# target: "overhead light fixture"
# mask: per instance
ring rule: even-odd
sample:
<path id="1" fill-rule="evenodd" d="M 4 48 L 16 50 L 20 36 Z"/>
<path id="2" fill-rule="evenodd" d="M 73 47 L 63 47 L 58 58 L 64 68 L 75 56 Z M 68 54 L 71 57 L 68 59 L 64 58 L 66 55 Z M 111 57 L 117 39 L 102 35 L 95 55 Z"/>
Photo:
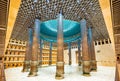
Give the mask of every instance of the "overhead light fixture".
<path id="1" fill-rule="evenodd" d="M 47 0 L 45 1 L 48 3 L 51 1 Z"/>
<path id="2" fill-rule="evenodd" d="M 46 8 L 45 4 L 43 7 L 44 8 Z"/>
<path id="3" fill-rule="evenodd" d="M 56 7 L 56 5 L 54 5 L 54 10 Z"/>
<path id="4" fill-rule="evenodd" d="M 31 8 L 33 9 L 34 8 L 32 4 Z"/>
<path id="5" fill-rule="evenodd" d="M 80 16 L 77 17 L 80 19 Z"/>
<path id="6" fill-rule="evenodd" d="M 74 14 L 77 15 L 77 13 Z"/>
<path id="7" fill-rule="evenodd" d="M 81 0 L 77 0 L 77 3 L 80 4 Z"/>
<path id="8" fill-rule="evenodd" d="M 71 5 L 69 8 L 70 9 L 72 9 Z"/>
<path id="9" fill-rule="evenodd" d="M 92 1 L 90 4 L 91 5 L 93 5 Z"/>
<path id="10" fill-rule="evenodd" d="M 39 1 L 37 0 L 33 0 L 33 2 L 37 3 Z"/>
<path id="11" fill-rule="evenodd" d="M 86 9 L 82 8 L 82 12 L 83 11 Z"/>

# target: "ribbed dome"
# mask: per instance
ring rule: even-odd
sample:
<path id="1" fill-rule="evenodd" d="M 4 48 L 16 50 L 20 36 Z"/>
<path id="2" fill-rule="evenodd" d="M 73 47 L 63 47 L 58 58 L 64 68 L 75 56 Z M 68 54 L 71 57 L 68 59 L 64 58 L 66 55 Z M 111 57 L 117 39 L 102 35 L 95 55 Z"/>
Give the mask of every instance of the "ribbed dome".
<path id="1" fill-rule="evenodd" d="M 77 22 L 69 20 L 63 20 L 63 26 L 64 38 L 64 42 L 68 42 L 73 41 L 80 38 L 80 24 Z M 45 40 L 50 41 L 56 42 L 57 38 L 57 30 L 58 24 L 57 20 L 48 20 L 50 21 L 46 21 L 42 23 L 41 22 L 41 26 L 40 31 L 41 29 L 40 33 L 40 37 Z"/>

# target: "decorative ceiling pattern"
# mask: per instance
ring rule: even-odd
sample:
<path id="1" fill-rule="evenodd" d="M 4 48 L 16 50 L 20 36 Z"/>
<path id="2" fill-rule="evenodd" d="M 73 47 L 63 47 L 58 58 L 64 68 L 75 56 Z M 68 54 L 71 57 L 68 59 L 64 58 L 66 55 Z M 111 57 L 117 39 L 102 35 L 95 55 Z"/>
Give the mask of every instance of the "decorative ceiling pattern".
<path id="1" fill-rule="evenodd" d="M 5 45 L 5 39 L 7 27 L 8 14 L 9 0 L 0 0 L 0 56 L 3 54 Z"/>
<path id="2" fill-rule="evenodd" d="M 27 40 L 28 36 L 28 30 L 27 32 L 28 27 L 33 27 L 33 25 L 35 18 L 39 18 L 41 21 L 42 22 L 54 19 L 56 19 L 58 14 L 61 9 L 63 10 L 64 19 L 73 20 L 79 22 L 80 22 L 81 19 L 84 18 L 87 20 L 87 25 L 93 27 L 93 34 L 94 40 L 107 39 L 109 38 L 106 26 L 104 20 L 98 0 L 22 0 L 18 13 L 12 34 L 11 38 L 14 38 L 20 40 Z"/>

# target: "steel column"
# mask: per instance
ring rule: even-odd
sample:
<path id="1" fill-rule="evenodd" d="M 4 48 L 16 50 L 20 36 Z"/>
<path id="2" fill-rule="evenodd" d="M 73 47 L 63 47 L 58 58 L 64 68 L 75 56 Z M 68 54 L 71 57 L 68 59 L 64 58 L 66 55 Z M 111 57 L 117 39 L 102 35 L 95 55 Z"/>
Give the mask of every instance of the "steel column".
<path id="1" fill-rule="evenodd" d="M 43 46 L 43 42 L 44 41 L 40 40 L 40 55 L 39 66 L 42 66 L 42 52 Z"/>
<path id="2" fill-rule="evenodd" d="M 26 51 L 24 63 L 22 72 L 28 72 L 29 71 L 30 63 L 32 53 L 32 49 L 33 35 L 33 29 L 32 28 L 28 28 L 28 33 L 29 31 L 28 35 L 29 33 L 28 41 L 26 47 Z"/>
<path id="3" fill-rule="evenodd" d="M 49 65 L 53 64 L 52 63 L 52 42 L 50 42 L 50 49 L 49 60 Z"/>
<path id="4" fill-rule="evenodd" d="M 80 41 L 79 39 L 78 42 L 78 66 L 81 66 L 81 61 L 82 61 L 80 48 L 81 48 Z"/>
<path id="5" fill-rule="evenodd" d="M 56 70 L 56 79 L 63 79 L 64 77 L 64 60 L 63 47 L 64 49 L 63 44 L 64 44 L 63 39 L 63 17 L 61 12 L 58 16 L 58 23 L 57 36 L 57 57 Z"/>
<path id="6" fill-rule="evenodd" d="M 81 27 L 81 31 L 82 41 L 82 53 L 83 67 L 83 75 L 90 75 L 90 57 L 88 47 L 88 40 L 87 33 L 86 20 L 84 19 L 82 19 L 80 23 Z"/>
<path id="7" fill-rule="evenodd" d="M 70 66 L 72 62 L 71 55 L 71 43 L 68 43 L 68 47 L 69 53 L 69 64 Z"/>
<path id="8" fill-rule="evenodd" d="M 92 33 L 92 28 L 90 26 L 88 29 L 88 34 L 90 47 L 89 47 L 91 55 L 91 69 L 92 71 L 96 71 L 97 70 L 97 66 L 95 53 L 94 43 Z"/>
<path id="9" fill-rule="evenodd" d="M 37 76 L 38 66 L 38 55 L 39 41 L 40 40 L 39 37 L 40 25 L 40 21 L 37 19 L 35 19 L 34 29 L 33 34 L 33 42 L 32 51 L 31 64 L 29 76 Z"/>

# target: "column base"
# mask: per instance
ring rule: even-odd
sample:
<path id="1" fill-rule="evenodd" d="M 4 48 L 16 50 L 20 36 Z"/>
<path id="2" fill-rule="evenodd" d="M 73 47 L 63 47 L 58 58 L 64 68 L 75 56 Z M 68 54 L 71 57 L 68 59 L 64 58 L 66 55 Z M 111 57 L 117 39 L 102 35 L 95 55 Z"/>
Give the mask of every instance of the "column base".
<path id="1" fill-rule="evenodd" d="M 90 75 L 90 68 L 91 70 L 90 65 L 90 61 L 83 61 L 83 75 L 91 76 Z"/>
<path id="2" fill-rule="evenodd" d="M 97 70 L 97 64 L 95 63 L 98 63 L 94 60 L 92 60 L 91 63 L 91 71 L 92 71 L 96 72 Z"/>
<path id="3" fill-rule="evenodd" d="M 31 65 L 30 72 L 28 76 L 28 77 L 37 76 L 38 68 L 38 62 L 36 61 L 31 61 Z"/>
<path id="4" fill-rule="evenodd" d="M 32 77 L 37 76 L 37 72 L 30 72 L 28 76 L 28 77 Z"/>
<path id="5" fill-rule="evenodd" d="M 29 72 L 29 69 L 23 69 L 22 72 Z"/>
<path id="6" fill-rule="evenodd" d="M 49 65 L 51 66 L 52 65 L 52 61 L 49 61 Z"/>
<path id="7" fill-rule="evenodd" d="M 71 61 L 69 61 L 69 65 L 73 64 L 71 62 Z"/>
<path id="8" fill-rule="evenodd" d="M 30 62 L 29 61 L 25 61 L 24 64 L 22 72 L 28 72 L 30 67 L 28 66 L 30 66 Z"/>
<path id="9" fill-rule="evenodd" d="M 39 61 L 39 62 L 38 66 L 42 66 L 42 61 Z"/>
<path id="10" fill-rule="evenodd" d="M 57 66 L 56 69 L 56 74 L 55 79 L 58 79 L 59 80 L 64 78 L 64 62 L 57 62 L 56 65 Z"/>
<path id="11" fill-rule="evenodd" d="M 83 73 L 83 76 L 89 77 L 90 75 L 91 77 L 90 73 L 86 74 L 88 73 Z"/>
<path id="12" fill-rule="evenodd" d="M 55 79 L 62 80 L 60 79 L 64 79 L 64 74 L 58 74 L 56 73 Z"/>
<path id="13" fill-rule="evenodd" d="M 78 62 L 78 66 L 81 66 L 81 62 Z"/>

